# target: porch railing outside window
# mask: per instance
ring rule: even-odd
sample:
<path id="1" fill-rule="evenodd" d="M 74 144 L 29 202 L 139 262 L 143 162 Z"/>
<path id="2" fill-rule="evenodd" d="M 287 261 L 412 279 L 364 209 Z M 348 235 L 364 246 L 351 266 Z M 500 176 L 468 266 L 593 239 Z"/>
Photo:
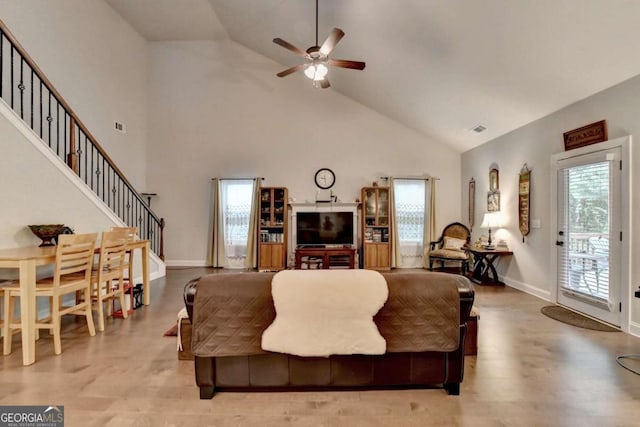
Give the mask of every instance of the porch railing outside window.
<path id="1" fill-rule="evenodd" d="M 235 205 L 227 205 L 225 208 L 225 244 L 230 245 L 246 245 L 249 227 L 251 204 L 237 204 Z"/>
<path id="2" fill-rule="evenodd" d="M 421 243 L 423 241 L 424 227 L 424 203 L 398 203 L 396 200 L 396 218 L 398 227 L 398 231 L 401 242 Z"/>

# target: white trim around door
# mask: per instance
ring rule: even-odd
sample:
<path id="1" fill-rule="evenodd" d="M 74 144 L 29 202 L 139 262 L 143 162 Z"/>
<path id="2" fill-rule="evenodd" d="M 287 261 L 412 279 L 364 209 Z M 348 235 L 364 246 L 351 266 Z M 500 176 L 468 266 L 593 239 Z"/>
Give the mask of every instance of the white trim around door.
<path id="1" fill-rule="evenodd" d="M 556 242 L 563 239 L 558 236 L 559 225 L 557 212 L 559 208 L 558 173 L 562 164 L 570 163 L 582 157 L 596 155 L 607 151 L 620 149 L 620 194 L 616 224 L 617 230 L 611 230 L 611 235 L 621 236 L 619 255 L 619 270 L 615 276 L 619 284 L 620 293 L 615 299 L 619 302 L 620 318 L 620 327 L 622 331 L 629 332 L 630 322 L 630 305 L 632 289 L 631 282 L 630 260 L 631 246 L 631 145 L 632 139 L 630 135 L 605 142 L 560 153 L 551 156 L 550 218 L 551 222 L 550 231 L 550 261 L 551 271 L 549 276 L 550 282 L 550 296 L 553 302 L 559 303 L 558 274 L 559 266 Z"/>

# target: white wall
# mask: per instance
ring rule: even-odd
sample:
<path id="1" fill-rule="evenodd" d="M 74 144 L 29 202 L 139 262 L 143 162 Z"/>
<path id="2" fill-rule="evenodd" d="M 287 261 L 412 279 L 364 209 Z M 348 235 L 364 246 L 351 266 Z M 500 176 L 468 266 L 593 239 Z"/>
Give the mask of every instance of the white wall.
<path id="1" fill-rule="evenodd" d="M 432 175 L 438 177 L 438 227 L 460 218 L 460 154 L 405 127 L 331 90 L 317 90 L 301 73 L 281 79 L 275 76 L 282 66 L 233 42 L 157 42 L 149 44 L 149 123 L 148 187 L 159 194 L 153 201 L 154 208 L 167 220 L 165 250 L 168 263 L 203 264 L 208 250 L 211 182 L 211 177 L 265 177 L 264 185 L 285 186 L 289 188 L 289 195 L 298 202 L 315 199 L 314 173 L 321 167 L 331 168 L 337 176 L 334 192 L 343 202 L 351 202 L 360 197 L 360 188 L 385 175 Z M 350 70 L 332 70 L 332 72 L 358 72 Z"/>
<path id="2" fill-rule="evenodd" d="M 138 191 L 145 191 L 146 182 L 147 92 L 147 70 L 146 43 L 104 0 L 0 0 L 0 17 L 79 117 Z M 126 124 L 126 134 L 114 130 L 114 119 Z"/>
<path id="3" fill-rule="evenodd" d="M 0 137 L 2 152 L 0 159 L 0 207 L 0 249 L 37 245 L 42 242 L 27 227 L 31 224 L 64 224 L 71 227 L 77 233 L 89 233 L 107 230 L 114 226 L 125 226 L 117 217 L 58 157 L 54 152 L 42 143 L 38 137 L 4 102 L 0 100 Z M 164 276 L 164 265 L 157 257 L 152 255 L 149 265 L 151 279 Z M 141 251 L 135 251 L 134 270 L 133 274 L 136 281 L 141 280 Z M 0 278 L 17 278 L 17 272 L 0 268 Z M 51 273 L 48 267 L 39 273 Z M 29 165 L 28 173 L 25 173 L 25 164 Z"/>
<path id="4" fill-rule="evenodd" d="M 79 233 L 108 229 L 114 224 L 70 182 L 49 159 L 42 155 L 16 127 L 0 114 L 0 141 L 2 141 L 2 154 L 0 158 L 0 167 L 2 183 L 0 187 L 0 200 L 2 200 L 0 228 L 0 248 L 6 248 L 37 245 L 42 242 L 28 229 L 27 224 L 66 224 Z M 31 172 L 26 174 L 24 168 L 27 161 Z"/>
<path id="5" fill-rule="evenodd" d="M 640 75 L 572 105 L 564 109 L 467 152 L 462 155 L 462 211 L 466 220 L 468 181 L 473 176 L 476 181 L 476 210 L 475 223 L 479 225 L 486 207 L 486 193 L 488 189 L 488 176 L 490 165 L 495 162 L 499 168 L 502 212 L 508 217 L 508 226 L 499 231 L 498 238 L 505 238 L 514 254 L 509 260 L 505 259 L 499 268 L 507 283 L 537 295 L 551 299 L 550 290 L 555 277 L 550 277 L 550 253 L 555 250 L 555 242 L 551 238 L 550 224 L 551 220 L 550 203 L 550 159 L 552 154 L 564 151 L 563 132 L 603 119 L 607 119 L 609 140 L 632 134 L 636 141 L 640 136 Z M 525 162 L 532 171 L 531 198 L 531 219 L 540 219 L 541 229 L 533 229 L 523 244 L 518 228 L 518 172 Z M 640 266 L 637 253 L 640 248 L 636 234 L 632 234 L 631 263 L 632 267 L 630 288 L 637 289 L 640 282 Z M 632 332 L 640 334 L 640 300 L 631 297 L 631 311 Z M 632 189 L 640 185 L 639 150 L 632 148 L 631 166 L 632 170 Z M 633 212 L 640 212 L 640 194 L 634 190 L 631 203 Z M 640 230 L 640 221 L 638 215 L 632 215 L 632 230 Z M 479 235 L 480 229 L 475 226 L 473 239 Z"/>
<path id="6" fill-rule="evenodd" d="M 139 191 L 144 191 L 146 182 L 147 92 L 147 56 L 146 42 L 118 15 L 103 0 L 22 0 L 18 2 L 10 0 L 0 0 L 0 18 L 30 55 L 127 177 Z M 77 232 L 90 232 L 104 230 L 117 223 L 79 191 L 69 179 L 26 140 L 20 132 L 2 116 L 0 120 L 0 222 L 0 248 L 31 245 L 41 243 L 27 228 L 27 224 L 60 222 L 71 226 Z M 127 126 L 127 134 L 118 133 L 113 130 L 113 120 L 123 121 Z M 152 261 L 152 275 L 157 275 L 160 267 Z M 5 54 L 9 51 L 5 40 Z"/>

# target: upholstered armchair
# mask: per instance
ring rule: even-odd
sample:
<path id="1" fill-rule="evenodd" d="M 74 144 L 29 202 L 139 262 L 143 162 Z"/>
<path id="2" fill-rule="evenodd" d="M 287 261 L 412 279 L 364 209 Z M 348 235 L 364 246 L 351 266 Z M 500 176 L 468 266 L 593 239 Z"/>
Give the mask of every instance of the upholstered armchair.
<path id="1" fill-rule="evenodd" d="M 434 261 L 440 261 L 440 268 L 444 268 L 446 262 L 452 262 L 460 264 L 461 274 L 465 275 L 468 270 L 469 256 L 464 246 L 469 243 L 471 232 L 466 226 L 458 222 L 449 224 L 445 227 L 439 239 L 435 241 L 430 242 L 430 250 L 428 255 L 429 261 L 429 270 L 433 270 L 433 265 Z"/>

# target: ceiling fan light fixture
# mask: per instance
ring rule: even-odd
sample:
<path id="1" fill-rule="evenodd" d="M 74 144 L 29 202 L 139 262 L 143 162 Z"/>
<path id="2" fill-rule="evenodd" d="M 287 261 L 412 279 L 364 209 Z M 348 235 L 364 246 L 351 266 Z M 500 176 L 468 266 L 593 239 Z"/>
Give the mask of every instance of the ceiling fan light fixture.
<path id="1" fill-rule="evenodd" d="M 360 61 L 356 61 L 339 59 L 330 59 L 329 56 L 339 41 L 344 37 L 345 33 L 340 28 L 333 28 L 325 41 L 320 46 L 318 43 L 318 0 L 316 0 L 316 44 L 310 47 L 305 51 L 280 38 L 274 38 L 273 42 L 305 59 L 306 63 L 300 64 L 275 74 L 279 77 L 284 77 L 289 75 L 298 71 L 303 71 L 307 78 L 313 81 L 314 87 L 325 89 L 331 86 L 327 78 L 328 66 L 350 69 L 363 70 L 366 64 Z"/>
<path id="2" fill-rule="evenodd" d="M 312 63 L 305 69 L 304 74 L 310 79 L 315 80 L 313 81 L 323 80 L 327 74 L 328 70 L 327 66 L 321 63 Z"/>

